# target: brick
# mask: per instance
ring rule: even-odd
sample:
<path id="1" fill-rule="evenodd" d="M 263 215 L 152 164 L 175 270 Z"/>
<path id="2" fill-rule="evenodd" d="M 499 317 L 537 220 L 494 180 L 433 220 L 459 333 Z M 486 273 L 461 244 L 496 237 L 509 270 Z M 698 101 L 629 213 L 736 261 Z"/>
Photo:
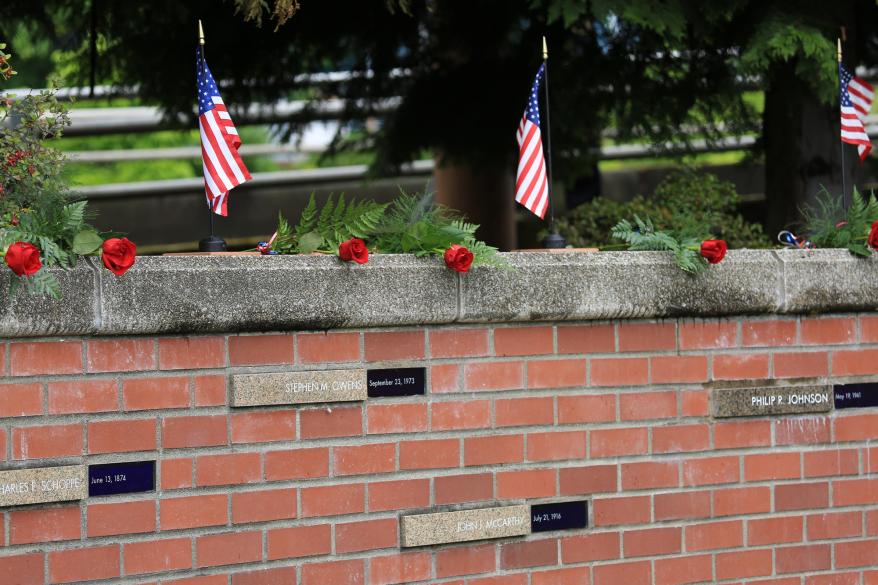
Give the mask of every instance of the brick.
<path id="1" fill-rule="evenodd" d="M 524 435 L 493 435 L 481 437 L 472 437 L 464 439 L 464 464 L 468 466 L 481 465 L 487 465 L 522 462 L 524 458 Z"/>
<path id="2" fill-rule="evenodd" d="M 769 354 L 721 354 L 713 356 L 713 380 L 741 380 L 764 379 L 769 378 Z"/>
<path id="3" fill-rule="evenodd" d="M 436 505 L 440 505 L 489 500 L 493 498 L 493 475 L 489 473 L 479 473 L 474 474 L 447 476 L 438 476 L 433 479 Z"/>
<path id="4" fill-rule="evenodd" d="M 296 490 L 291 488 L 241 492 L 231 494 L 232 514 L 232 522 L 236 524 L 271 521 L 275 520 L 294 519 L 297 515 L 297 507 L 296 503 L 297 495 Z"/>
<path id="5" fill-rule="evenodd" d="M 586 361 L 582 359 L 567 359 L 560 360 L 529 361 L 527 377 L 528 381 L 528 387 L 532 389 L 548 389 L 586 386 Z"/>
<path id="6" fill-rule="evenodd" d="M 553 328 L 549 326 L 532 326 L 528 327 L 507 327 L 494 329 L 494 353 L 498 356 L 516 356 L 549 354 L 553 353 Z"/>
<path id="7" fill-rule="evenodd" d="M 612 394 L 602 395 L 557 396 L 559 424 L 571 424 L 605 422 L 616 422 L 616 396 Z"/>
<path id="8" fill-rule="evenodd" d="M 840 416 L 835 419 L 835 440 L 838 442 L 861 441 L 866 441 L 878 438 L 878 414 L 863 414 L 865 415 L 844 416 Z"/>
<path id="9" fill-rule="evenodd" d="M 161 488 L 164 490 L 178 489 L 193 486 L 193 466 L 194 460 L 191 458 L 180 458 L 176 459 L 164 459 L 160 462 Z"/>
<path id="10" fill-rule="evenodd" d="M 225 406 L 227 403 L 226 378 L 222 376 L 205 375 L 207 376 L 194 376 L 194 387 L 195 405 L 200 407 L 209 406 Z"/>
<path id="11" fill-rule="evenodd" d="M 294 441 L 296 437 L 296 410 L 279 409 L 270 411 L 235 413 L 230 416 L 231 438 L 232 444 L 247 443 L 245 444 L 284 441 Z"/>
<path id="12" fill-rule="evenodd" d="M 803 318 L 800 323 L 800 344 L 806 345 L 810 344 L 817 345 L 843 344 L 856 342 L 856 319 L 852 318 Z"/>
<path id="13" fill-rule="evenodd" d="M 274 481 L 300 479 L 309 479 L 329 476 L 329 449 L 325 447 L 317 447 L 294 450 L 270 451 L 265 454 L 265 476 L 267 481 Z"/>
<path id="14" fill-rule="evenodd" d="M 82 380 L 80 381 L 69 381 L 49 382 L 48 387 L 48 414 L 70 414 L 108 412 L 119 410 L 119 402 L 116 382 L 112 380 Z M 5 394 L 5 387 L 0 387 L 0 393 Z"/>
<path id="15" fill-rule="evenodd" d="M 473 400 L 469 401 L 438 402 L 431 405 L 431 430 L 436 431 L 488 428 L 491 426 L 491 402 L 487 400 Z"/>
<path id="16" fill-rule="evenodd" d="M 761 421 L 721 422 L 714 424 L 714 443 L 715 449 L 733 449 L 750 447 L 771 446 L 771 421 Z"/>
<path id="17" fill-rule="evenodd" d="M 464 369 L 464 389 L 475 391 L 486 390 L 500 390 L 519 389 L 524 387 L 524 364 L 520 361 L 506 361 L 504 362 L 480 362 L 465 364 Z"/>
<path id="18" fill-rule="evenodd" d="M 0 574 L 4 574 L 5 585 L 32 585 L 44 582 L 44 552 L 0 557 Z"/>
<path id="19" fill-rule="evenodd" d="M 227 585 L 228 581 L 228 575 L 224 574 L 218 574 L 214 575 L 207 575 L 188 578 L 170 580 L 164 580 L 161 585 Z M 237 573 L 232 576 L 233 581 L 233 585 L 266 585 L 257 581 L 253 582 L 254 572 L 248 572 L 246 573 Z M 269 571 L 258 571 L 263 574 L 270 573 Z"/>
<path id="20" fill-rule="evenodd" d="M 398 521 L 394 518 L 381 519 L 335 524 L 335 539 L 336 553 L 340 554 L 398 547 Z"/>
<path id="21" fill-rule="evenodd" d="M 840 542 L 835 544 L 835 550 L 836 568 L 861 567 L 867 567 L 872 568 L 878 565 L 878 540 L 874 539 L 869 540 L 848 542 Z"/>
<path id="22" fill-rule="evenodd" d="M 527 435 L 527 461 L 550 461 L 586 458 L 586 431 L 572 431 L 567 432 L 532 433 Z"/>
<path id="23" fill-rule="evenodd" d="M 0 418 L 34 416 L 43 414 L 42 383 L 29 383 L 27 384 L 0 384 Z"/>
<path id="24" fill-rule="evenodd" d="M 164 449 L 200 447 L 228 445 L 227 430 L 227 417 L 223 415 L 211 415 L 209 416 L 188 416 L 166 417 L 162 419 L 162 445 Z"/>
<path id="25" fill-rule="evenodd" d="M 327 524 L 271 529 L 267 531 L 267 560 L 273 560 L 330 554 L 332 549 L 331 525 Z"/>
<path id="26" fill-rule="evenodd" d="M 506 570 L 544 566 L 558 565 L 558 548 L 556 539 L 544 539 L 530 541 L 501 544 L 500 551 L 500 563 L 502 568 Z"/>
<path id="27" fill-rule="evenodd" d="M 114 536 L 128 534 L 155 532 L 156 528 L 156 502 L 152 500 L 87 505 L 87 511 L 88 537 Z M 79 509 L 77 506 L 76 512 L 77 534 L 79 521 Z"/>
<path id="28" fill-rule="evenodd" d="M 159 368 L 163 370 L 182 369 L 192 369 L 219 368 L 224 366 L 226 362 L 225 353 L 225 338 L 217 336 L 201 337 L 186 337 L 159 338 L 158 343 Z"/>
<path id="29" fill-rule="evenodd" d="M 49 551 L 48 556 L 48 571 L 49 583 L 65 583 L 81 581 L 116 578 L 120 577 L 120 544 L 58 551 Z"/>
<path id="30" fill-rule="evenodd" d="M 622 497 L 602 498 L 593 500 L 594 526 L 601 526 L 650 523 L 650 496 L 624 496 Z"/>
<path id="31" fill-rule="evenodd" d="M 804 477 L 821 477 L 841 475 L 856 475 L 859 471 L 859 461 L 857 449 L 842 449 L 838 450 L 804 452 Z"/>
<path id="32" fill-rule="evenodd" d="M 431 393 L 456 392 L 459 388 L 460 367 L 453 364 L 444 364 L 442 365 L 435 365 L 430 367 L 430 389 Z"/>
<path id="33" fill-rule="evenodd" d="M 735 579 L 749 577 L 766 576 L 772 574 L 772 549 L 758 549 L 715 554 L 715 576 L 717 580 Z"/>
<path id="34" fill-rule="evenodd" d="M 681 350 L 706 349 L 729 348 L 735 347 L 737 343 L 737 320 L 731 320 L 725 321 L 712 320 L 706 321 L 683 322 L 679 324 L 679 341 Z"/>
<path id="35" fill-rule="evenodd" d="M 797 445 L 827 443 L 830 441 L 830 435 L 831 423 L 829 417 L 820 416 L 805 418 L 789 418 L 777 419 L 773 421 L 775 429 L 775 445 Z"/>
<path id="36" fill-rule="evenodd" d="M 333 472 L 336 476 L 387 473 L 396 470 L 396 443 L 383 443 L 377 444 L 338 446 L 333 448 L 334 460 Z"/>
<path id="37" fill-rule="evenodd" d="M 620 417 L 622 421 L 659 419 L 664 418 L 671 418 L 677 416 L 677 393 L 673 391 L 648 391 L 650 392 L 624 393 L 619 395 Z"/>
<path id="38" fill-rule="evenodd" d="M 160 500 L 160 526 L 162 531 L 196 528 L 211 526 L 220 526 L 228 524 L 228 497 L 224 494 L 212 494 L 210 495 L 199 495 L 176 498 L 164 499 Z"/>
<path id="39" fill-rule="evenodd" d="M 663 555 L 681 552 L 682 528 L 678 527 L 662 527 L 637 530 L 624 531 L 623 537 L 625 558 L 646 556 Z"/>
<path id="40" fill-rule="evenodd" d="M 239 532 L 215 534 L 196 537 L 196 545 L 197 567 L 208 567 L 253 562 L 262 560 L 262 533 L 258 531 Z"/>
<path id="41" fill-rule="evenodd" d="M 710 449 L 710 427 L 706 424 L 692 424 L 690 425 L 680 425 L 664 427 L 654 427 L 652 431 L 652 452 L 657 454 L 664 453 L 674 453 L 704 451 Z"/>
<path id="42" fill-rule="evenodd" d="M 623 428 L 621 429 L 600 429 L 590 431 L 590 454 L 591 458 L 612 457 L 627 455 L 642 455 L 648 453 L 648 428 Z"/>
<path id="43" fill-rule="evenodd" d="M 744 488 L 731 488 L 714 490 L 713 501 L 714 516 L 722 516 L 766 513 L 770 511 L 771 501 L 770 487 L 748 487 Z"/>
<path id="44" fill-rule="evenodd" d="M 812 483 L 784 484 L 775 486 L 775 507 L 776 511 L 802 510 L 829 507 L 829 485 L 826 481 L 821 483 Z"/>
<path id="45" fill-rule="evenodd" d="M 807 534 L 808 540 L 818 540 L 853 537 L 862 536 L 862 515 L 860 511 L 854 512 L 833 512 L 809 515 L 807 519 Z"/>
<path id="46" fill-rule="evenodd" d="M 776 570 L 778 574 L 825 570 L 831 568 L 831 545 L 825 545 L 808 545 L 776 548 Z"/>
<path id="47" fill-rule="evenodd" d="M 708 380 L 707 369 L 707 356 L 660 356 L 650 358 L 653 384 L 684 383 L 704 382 Z"/>
<path id="48" fill-rule="evenodd" d="M 119 421 L 103 421 L 88 423 L 88 450 L 90 454 L 150 451 L 157 449 L 156 434 L 156 419 L 128 419 Z"/>
<path id="49" fill-rule="evenodd" d="M 859 315 L 860 329 L 860 339 L 861 343 L 874 343 L 878 342 L 878 317 L 863 315 Z"/>
<path id="50" fill-rule="evenodd" d="M 856 572 L 842 573 L 837 571 L 828 574 L 805 576 L 805 585 L 860 585 L 860 574 Z M 799 585 L 800 582 L 798 576 L 790 578 L 791 585 Z"/>
<path id="51" fill-rule="evenodd" d="M 485 356 L 489 354 L 488 330 L 483 328 L 477 329 L 443 329 L 429 330 L 430 354 L 432 358 L 444 358 L 477 357 Z"/>
<path id="52" fill-rule="evenodd" d="M 429 579 L 431 575 L 432 558 L 430 553 L 424 552 L 415 552 L 413 553 L 403 553 L 379 557 L 373 557 L 370 562 L 370 585 L 386 585 L 408 583 Z"/>
<path id="53" fill-rule="evenodd" d="M 651 563 L 648 561 L 638 561 L 594 566 L 593 571 L 593 581 L 594 585 L 652 585 Z"/>
<path id="54" fill-rule="evenodd" d="M 509 499 L 530 498 L 549 497 L 557 495 L 556 478 L 556 469 L 529 469 L 521 471 L 515 471 L 497 472 L 496 476 L 497 488 L 497 497 L 501 499 Z"/>
<path id="55" fill-rule="evenodd" d="M 561 495 L 577 495 L 617 491 L 617 470 L 616 465 L 593 465 L 585 467 L 565 467 L 559 469 L 559 491 Z"/>
<path id="56" fill-rule="evenodd" d="M 407 404 L 367 405 L 367 433 L 374 434 L 409 433 L 426 431 L 428 427 L 428 412 L 427 405 L 423 403 L 411 403 Z"/>
<path id="57" fill-rule="evenodd" d="M 790 516 L 748 520 L 748 546 L 761 546 L 774 544 L 803 542 L 803 532 L 804 518 L 800 516 Z"/>
<path id="58" fill-rule="evenodd" d="M 544 571 L 535 571 L 531 572 L 531 585 L 584 585 L 590 582 L 590 573 L 588 567 L 574 567 L 572 568 L 567 568 Z"/>
<path id="59" fill-rule="evenodd" d="M 190 538 L 179 538 L 175 539 L 156 540 L 124 544 L 125 570 L 126 575 L 131 575 L 189 569 L 192 565 L 192 544 Z"/>
<path id="60" fill-rule="evenodd" d="M 297 578 L 295 566 L 289 566 L 254 571 L 250 571 L 231 574 L 232 585 L 287 585 L 295 583 Z M 206 583 L 203 585 L 227 585 L 227 575 L 215 575 L 221 579 L 216 584 L 212 583 Z"/>
<path id="61" fill-rule="evenodd" d="M 615 351 L 615 326 L 611 324 L 601 324 L 597 325 L 558 325 L 557 332 L 558 354 L 571 354 L 610 353 Z"/>
<path id="62" fill-rule="evenodd" d="M 778 353 L 773 353 L 774 375 L 777 378 L 828 376 L 829 373 L 828 366 L 828 352 L 816 352 Z"/>
<path id="63" fill-rule="evenodd" d="M 644 358 L 613 358 L 609 359 L 590 359 L 590 385 L 595 386 L 618 386 L 645 385 L 648 381 L 649 368 L 648 359 Z"/>
<path id="64" fill-rule="evenodd" d="M 713 566 L 711 555 L 697 555 L 672 558 L 656 559 L 655 564 L 655 585 L 680 585 L 701 582 L 712 582 Z"/>
<path id="65" fill-rule="evenodd" d="M 363 435 L 362 418 L 362 406 L 355 407 L 323 408 L 303 410 L 299 411 L 300 421 L 300 439 L 309 439 L 354 436 Z"/>
<path id="66" fill-rule="evenodd" d="M 306 518 L 311 517 L 330 516 L 365 512 L 365 484 L 343 484 L 318 487 L 301 488 L 300 492 L 301 496 L 301 516 Z"/>
<path id="67" fill-rule="evenodd" d="M 430 439 L 426 440 L 404 441 L 399 443 L 399 466 L 400 470 L 446 468 L 459 466 L 460 456 L 460 443 L 458 439 Z"/>
<path id="68" fill-rule="evenodd" d="M 76 374 L 83 372 L 82 346 L 81 341 L 59 341 L 55 342 L 26 342 L 10 343 L 9 350 L 10 375 L 17 376 Z"/>
<path id="69" fill-rule="evenodd" d="M 656 521 L 706 518 L 711 516 L 711 492 L 706 491 L 692 491 L 658 494 L 654 495 L 654 512 Z"/>
<path id="70" fill-rule="evenodd" d="M 639 323 L 621 322 L 618 327 L 619 348 L 620 352 L 676 350 L 676 324 L 672 322 L 662 323 Z"/>
<path id="71" fill-rule="evenodd" d="M 690 390 L 681 392 L 681 408 L 682 416 L 687 417 L 708 416 L 709 412 L 709 392 L 706 390 Z"/>
<path id="72" fill-rule="evenodd" d="M 371 332 L 365 333 L 365 357 L 367 361 L 383 361 L 417 359 L 423 359 L 425 355 L 425 331 L 421 330 L 411 331 Z"/>
<path id="73" fill-rule="evenodd" d="M 184 376 L 169 377 L 128 379 L 124 380 L 122 390 L 124 409 L 129 411 L 138 410 L 188 408 L 190 403 L 189 378 Z"/>
<path id="74" fill-rule="evenodd" d="M 676 461 L 646 461 L 644 462 L 621 463 L 621 476 L 622 490 L 627 491 L 674 487 L 679 487 L 680 464 Z"/>
<path id="75" fill-rule="evenodd" d="M 303 364 L 329 362 L 352 362 L 360 360 L 360 333 L 298 333 L 297 340 L 298 361 Z"/>
<path id="76" fill-rule="evenodd" d="M 294 337 L 289 334 L 278 334 L 274 335 L 266 335 L 228 336 L 229 362 L 231 366 L 242 366 L 280 364 L 294 364 Z"/>
<path id="77" fill-rule="evenodd" d="M 591 562 L 601 560 L 614 560 L 621 557 L 620 533 L 615 532 L 597 532 L 599 533 L 580 534 L 561 538 L 561 557 L 564 564 Z"/>
<path id="78" fill-rule="evenodd" d="M 113 339 L 92 339 L 87 341 L 86 346 L 87 355 L 86 360 L 88 372 L 131 372 L 152 370 L 156 369 L 155 340 L 150 338 L 115 338 Z"/>
<path id="79" fill-rule="evenodd" d="M 261 481 L 261 460 L 260 453 L 236 453 L 198 456 L 196 460 L 196 485 L 201 486 L 213 486 L 253 483 Z"/>
<path id="80" fill-rule="evenodd" d="M 745 455 L 744 460 L 744 475 L 746 481 L 760 481 L 778 479 L 796 479 L 801 477 L 800 460 L 800 454 L 796 452 L 790 453 L 776 453 Z"/>
<path id="81" fill-rule="evenodd" d="M 836 507 L 878 503 L 878 479 L 855 479 L 857 480 L 833 481 L 833 506 Z"/>
<path id="82" fill-rule="evenodd" d="M 80 510 L 78 506 L 67 506 L 63 507 L 17 510 L 12 510 L 9 514 L 9 544 L 14 545 L 27 544 L 80 539 Z"/>
<path id="83" fill-rule="evenodd" d="M 430 501 L 430 479 L 422 479 L 396 480 L 381 482 L 375 482 L 368 484 L 368 508 L 370 512 L 417 508 L 422 508 L 428 506 Z"/>
<path id="84" fill-rule="evenodd" d="M 685 543 L 686 551 L 690 552 L 742 547 L 744 542 L 743 531 L 743 522 L 739 520 L 732 521 L 721 521 L 687 525 L 685 529 Z"/>
<path id="85" fill-rule="evenodd" d="M 509 574 L 502 576 L 477 578 L 470 578 L 467 583 L 467 585 L 527 585 L 528 577 L 527 573 L 518 573 L 514 574 Z M 454 584 L 447 584 L 450 585 L 456 585 Z"/>
<path id="86" fill-rule="evenodd" d="M 855 350 L 849 350 L 833 352 L 832 363 L 832 372 L 834 376 L 867 375 L 878 373 L 878 365 L 875 364 L 878 359 L 878 350 L 874 349 L 857 349 Z"/>
<path id="87" fill-rule="evenodd" d="M 495 544 L 485 545 L 465 545 L 436 551 L 435 556 L 436 577 L 441 579 L 458 576 L 492 572 L 496 570 L 495 549 Z"/>
<path id="88" fill-rule="evenodd" d="M 69 424 L 65 425 L 53 425 L 12 428 L 12 457 L 17 460 L 28 459 L 53 458 L 80 456 L 83 452 L 83 428 L 81 424 Z"/>
<path id="89" fill-rule="evenodd" d="M 301 567 L 301 585 L 364 585 L 365 575 L 364 559 L 344 560 L 306 564 Z"/>
<path id="90" fill-rule="evenodd" d="M 795 344 L 797 339 L 797 320 L 756 320 L 750 321 L 744 320 L 742 324 L 742 346 L 787 346 Z"/>
<path id="91" fill-rule="evenodd" d="M 870 536 L 878 535 L 878 510 L 873 510 L 865 512 L 866 520 L 866 534 Z"/>
<path id="92" fill-rule="evenodd" d="M 495 426 L 500 427 L 540 425 L 552 425 L 554 421 L 554 402 L 552 397 L 531 397 L 496 400 L 494 405 L 495 413 Z"/>

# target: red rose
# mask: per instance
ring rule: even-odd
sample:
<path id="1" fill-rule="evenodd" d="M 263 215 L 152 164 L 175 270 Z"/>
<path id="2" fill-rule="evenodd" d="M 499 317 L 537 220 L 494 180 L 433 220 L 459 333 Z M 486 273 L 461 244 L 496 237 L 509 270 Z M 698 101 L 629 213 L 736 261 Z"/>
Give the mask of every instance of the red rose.
<path id="1" fill-rule="evenodd" d="M 136 248 L 135 244 L 126 238 L 110 238 L 103 242 L 101 259 L 105 267 L 118 276 L 122 275 L 134 264 L 135 260 Z"/>
<path id="2" fill-rule="evenodd" d="M 878 249 L 878 220 L 872 224 L 872 226 L 868 238 L 868 243 L 870 247 L 874 249 Z"/>
<path id="3" fill-rule="evenodd" d="M 447 266 L 459 272 L 467 272 L 469 269 L 473 261 L 473 254 L 465 247 L 455 244 L 444 252 L 444 259 Z"/>
<path id="4" fill-rule="evenodd" d="M 704 240 L 701 245 L 700 254 L 711 264 L 716 264 L 722 261 L 727 251 L 727 243 L 723 240 Z"/>
<path id="5" fill-rule="evenodd" d="M 369 253 L 365 243 L 362 239 L 357 238 L 353 238 L 340 244 L 338 254 L 340 259 L 347 262 L 354 261 L 360 264 L 364 264 L 368 262 Z"/>
<path id="6" fill-rule="evenodd" d="M 9 246 L 5 256 L 5 262 L 13 272 L 19 276 L 29 276 L 39 271 L 42 266 L 39 249 L 32 244 L 24 242 L 16 242 Z"/>

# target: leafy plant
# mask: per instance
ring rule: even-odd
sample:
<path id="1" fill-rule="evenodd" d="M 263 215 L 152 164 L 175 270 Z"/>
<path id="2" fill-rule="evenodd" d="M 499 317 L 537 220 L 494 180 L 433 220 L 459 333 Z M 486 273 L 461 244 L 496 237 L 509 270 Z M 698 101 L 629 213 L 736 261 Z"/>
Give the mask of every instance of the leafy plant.
<path id="1" fill-rule="evenodd" d="M 868 237 L 872 224 L 878 220 L 878 201 L 873 193 L 865 198 L 854 188 L 849 209 L 845 212 L 840 201 L 825 189 L 818 194 L 816 205 L 803 207 L 804 226 L 811 242 L 821 248 L 846 248 L 853 254 L 866 257 L 871 256 L 871 251 L 867 244 Z"/>
<path id="2" fill-rule="evenodd" d="M 341 243 L 352 238 L 366 239 L 377 229 L 388 204 L 379 204 L 371 200 L 345 202 L 344 195 L 340 195 L 336 201 L 331 194 L 318 214 L 315 198 L 313 193 L 296 227 L 292 229 L 280 213 L 277 234 L 272 249 L 282 253 L 309 253 L 317 251 L 335 253 Z"/>
<path id="3" fill-rule="evenodd" d="M 697 274 L 707 268 L 708 262 L 701 256 L 699 252 L 702 239 L 693 235 L 684 235 L 656 229 L 653 223 L 648 217 L 644 220 L 636 215 L 634 225 L 626 219 L 619 221 L 611 230 L 612 236 L 625 242 L 631 251 L 669 251 L 673 253 L 675 261 L 680 268 L 689 274 Z"/>

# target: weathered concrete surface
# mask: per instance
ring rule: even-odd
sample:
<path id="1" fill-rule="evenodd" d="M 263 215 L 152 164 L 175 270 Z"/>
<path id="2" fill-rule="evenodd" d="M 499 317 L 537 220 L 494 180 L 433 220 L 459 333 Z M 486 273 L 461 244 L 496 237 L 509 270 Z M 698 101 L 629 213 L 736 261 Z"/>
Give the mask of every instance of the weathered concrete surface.
<path id="1" fill-rule="evenodd" d="M 676 268 L 669 253 L 651 252 L 553 253 L 527 252 L 504 254 L 512 270 L 478 268 L 460 275 L 446 268 L 441 259 L 396 255 L 374 255 L 366 265 L 346 264 L 331 256 L 198 256 L 142 257 L 124 277 L 116 277 L 92 258 L 70 271 L 59 271 L 64 297 L 61 301 L 21 296 L 4 301 L 0 313 L 0 337 L 27 337 L 93 334 L 106 335 L 324 329 L 465 322 L 576 320 L 783 313 L 811 313 L 878 309 L 878 258 L 858 259 L 843 250 L 754 250 L 730 251 L 725 261 L 694 278 Z M 0 270 L 0 290 L 7 290 L 11 273 Z"/>

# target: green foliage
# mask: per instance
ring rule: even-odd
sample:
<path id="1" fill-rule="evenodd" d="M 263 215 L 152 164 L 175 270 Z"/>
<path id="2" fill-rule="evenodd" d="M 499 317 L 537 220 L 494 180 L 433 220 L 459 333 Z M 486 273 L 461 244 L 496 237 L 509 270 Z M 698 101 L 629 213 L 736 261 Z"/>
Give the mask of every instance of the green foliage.
<path id="1" fill-rule="evenodd" d="M 288 223 L 280 214 L 276 239 L 271 249 L 283 253 L 309 253 L 317 251 L 335 253 L 338 249 L 339 244 L 352 238 L 367 238 L 376 231 L 388 204 L 378 204 L 371 200 L 357 201 L 353 200 L 347 203 L 341 194 L 336 201 L 331 194 L 318 214 L 315 198 L 313 193 L 295 229 L 291 228 Z"/>
<path id="2" fill-rule="evenodd" d="M 669 251 L 673 253 L 675 261 L 680 268 L 690 274 L 697 274 L 701 272 L 707 267 L 708 263 L 700 254 L 701 239 L 692 236 L 657 230 L 649 218 L 642 220 L 636 214 L 634 226 L 626 219 L 622 220 L 612 228 L 611 232 L 613 237 L 621 240 L 628 244 L 628 249 L 632 251 Z"/>
<path id="3" fill-rule="evenodd" d="M 805 229 L 811 242 L 819 248 L 846 248 L 853 254 L 865 257 L 872 255 L 867 243 L 872 224 L 878 220 L 878 201 L 873 193 L 865 198 L 854 188 L 850 206 L 846 214 L 839 199 L 824 189 L 818 194 L 816 205 L 805 207 L 802 211 Z"/>

